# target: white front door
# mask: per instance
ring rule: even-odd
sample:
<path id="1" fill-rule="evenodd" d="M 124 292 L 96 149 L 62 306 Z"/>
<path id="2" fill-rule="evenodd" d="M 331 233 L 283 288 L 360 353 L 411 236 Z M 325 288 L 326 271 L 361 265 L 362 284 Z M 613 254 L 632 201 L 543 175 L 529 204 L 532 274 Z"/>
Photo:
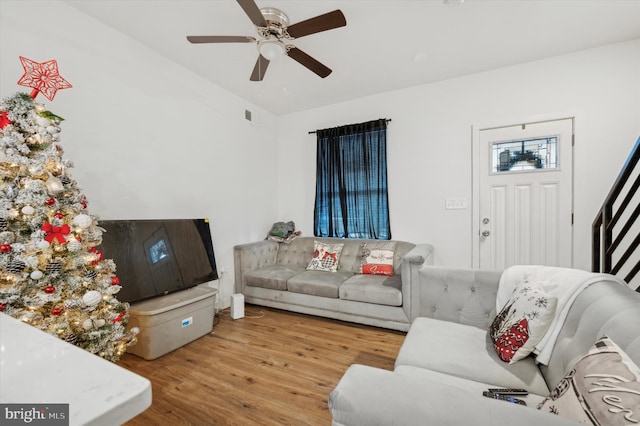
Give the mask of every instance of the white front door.
<path id="1" fill-rule="evenodd" d="M 477 257 L 480 268 L 498 270 L 517 264 L 533 264 L 572 267 L 572 210 L 573 118 L 555 120 L 479 130 L 477 154 L 478 186 L 478 218 L 473 230 L 477 232 Z"/>

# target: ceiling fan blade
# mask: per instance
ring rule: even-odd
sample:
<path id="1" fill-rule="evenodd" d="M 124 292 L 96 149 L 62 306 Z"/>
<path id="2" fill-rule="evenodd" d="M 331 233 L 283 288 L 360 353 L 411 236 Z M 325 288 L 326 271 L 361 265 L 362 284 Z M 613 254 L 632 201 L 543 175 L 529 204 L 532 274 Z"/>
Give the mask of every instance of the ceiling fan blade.
<path id="1" fill-rule="evenodd" d="M 318 61 L 301 50 L 295 47 L 292 47 L 288 50 L 287 55 L 321 77 L 324 78 L 333 72 L 333 71 Z"/>
<path id="2" fill-rule="evenodd" d="M 334 10 L 334 11 L 305 20 L 287 27 L 287 33 L 294 38 L 299 38 L 308 35 L 336 28 L 346 26 L 346 18 L 340 10 Z"/>
<path id="3" fill-rule="evenodd" d="M 187 36 L 187 40 L 192 43 L 247 43 L 254 42 L 257 40 L 253 37 L 249 36 Z"/>
<path id="4" fill-rule="evenodd" d="M 262 27 L 266 27 L 267 25 L 266 21 L 260 10 L 256 4 L 254 0 L 237 0 L 238 3 L 255 26 Z"/>
<path id="5" fill-rule="evenodd" d="M 268 59 L 261 55 L 259 55 L 250 78 L 251 81 L 262 81 L 264 77 L 265 73 L 270 62 Z"/>

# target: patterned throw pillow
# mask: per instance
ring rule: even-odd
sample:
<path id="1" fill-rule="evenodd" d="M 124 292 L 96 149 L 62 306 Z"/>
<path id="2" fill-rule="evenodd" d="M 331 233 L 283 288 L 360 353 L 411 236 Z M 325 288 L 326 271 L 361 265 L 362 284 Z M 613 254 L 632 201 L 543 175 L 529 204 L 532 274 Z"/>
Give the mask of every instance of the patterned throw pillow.
<path id="1" fill-rule="evenodd" d="M 538 405 L 538 409 L 545 410 L 557 415 L 575 420 L 581 423 L 592 425 L 606 425 L 611 426 L 635 424 L 640 423 L 640 368 L 612 340 L 605 336 L 598 340 L 585 356 L 576 363 L 574 367 L 560 382 L 547 398 Z"/>
<path id="2" fill-rule="evenodd" d="M 525 357 L 531 353 L 542 338 L 554 317 L 557 303 L 557 298 L 546 293 L 539 284 L 526 279 L 514 287 L 513 294 L 491 324 L 489 332 L 499 358 L 503 361 L 512 364 Z"/>
<path id="3" fill-rule="evenodd" d="M 387 242 L 363 243 L 363 250 L 360 273 L 365 274 L 383 275 L 392 276 L 393 274 L 393 263 L 395 247 L 396 242 L 392 241 Z"/>
<path id="4" fill-rule="evenodd" d="M 343 244 L 328 244 L 316 241 L 314 243 L 314 251 L 313 256 L 306 269 L 311 270 L 333 272 L 337 271 L 339 259 L 343 248 Z"/>

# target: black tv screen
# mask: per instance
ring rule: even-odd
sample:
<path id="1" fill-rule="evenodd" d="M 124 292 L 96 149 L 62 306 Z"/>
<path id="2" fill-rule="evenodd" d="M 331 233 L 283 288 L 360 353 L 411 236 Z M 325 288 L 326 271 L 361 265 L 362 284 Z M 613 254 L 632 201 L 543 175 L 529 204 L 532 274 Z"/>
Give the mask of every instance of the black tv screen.
<path id="1" fill-rule="evenodd" d="M 121 290 L 116 296 L 119 301 L 132 303 L 190 288 L 219 278 L 217 271 L 209 223 L 208 219 L 149 219 L 147 220 L 99 220 L 99 226 L 105 230 L 100 248 L 105 258 L 114 260 L 116 264 L 116 274 L 120 280 Z"/>

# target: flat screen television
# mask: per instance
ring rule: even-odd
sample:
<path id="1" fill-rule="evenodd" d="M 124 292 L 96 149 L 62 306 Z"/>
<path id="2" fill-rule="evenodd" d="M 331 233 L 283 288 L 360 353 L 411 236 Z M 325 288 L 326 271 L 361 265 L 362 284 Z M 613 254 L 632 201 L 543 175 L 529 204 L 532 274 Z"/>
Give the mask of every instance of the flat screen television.
<path id="1" fill-rule="evenodd" d="M 119 301 L 133 303 L 190 288 L 203 283 L 218 279 L 218 275 L 209 223 L 208 219 L 149 219 L 145 220 L 99 220 L 98 225 L 106 231 L 102 234 L 103 239 L 100 249 L 106 259 L 113 259 L 116 265 L 116 274 L 120 280 L 121 290 L 116 296 Z"/>

